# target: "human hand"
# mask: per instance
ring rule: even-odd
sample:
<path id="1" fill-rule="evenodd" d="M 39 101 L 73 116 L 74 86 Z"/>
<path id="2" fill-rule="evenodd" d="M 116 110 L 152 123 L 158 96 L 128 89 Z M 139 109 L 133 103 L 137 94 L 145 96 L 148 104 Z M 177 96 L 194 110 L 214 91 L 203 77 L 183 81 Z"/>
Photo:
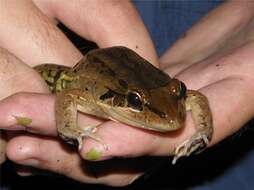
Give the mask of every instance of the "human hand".
<path id="1" fill-rule="evenodd" d="M 209 99 L 214 117 L 215 132 L 212 144 L 216 143 L 241 127 L 244 123 L 250 119 L 253 114 L 252 106 L 248 99 L 251 97 L 252 77 L 252 53 L 251 34 L 252 26 L 251 18 L 253 17 L 251 13 L 251 7 L 248 3 L 239 5 L 229 2 L 219 8 L 211 13 L 197 25 L 188 32 L 186 37 L 180 40 L 161 58 L 162 64 L 162 68 L 173 76 L 177 77 L 185 82 L 189 88 L 201 90 Z M 108 151 L 103 152 L 101 159 L 117 156 L 124 157 L 131 157 L 143 155 L 166 155 L 173 152 L 174 147 L 193 133 L 195 128 L 189 115 L 185 127 L 181 130 L 174 133 L 163 135 L 145 132 L 138 129 L 109 121 L 104 124 L 96 133 L 109 147 Z M 74 165 L 80 161 L 69 155 L 64 153 L 59 149 L 57 157 L 53 158 L 43 154 L 45 145 L 54 145 L 45 139 L 33 144 L 29 143 L 25 145 L 21 136 L 16 143 L 9 144 L 9 156 L 14 160 L 20 163 L 34 166 L 59 172 L 84 182 L 84 173 L 80 172 L 80 166 Z M 95 183 L 106 183 L 112 185 L 119 185 L 120 180 L 122 185 L 130 183 L 133 179 L 141 174 L 141 172 L 135 172 L 128 175 L 119 175 L 119 173 L 112 173 L 99 178 Z M 97 146 L 101 146 L 93 141 L 89 140 L 85 142 L 81 155 L 85 157 L 85 152 Z M 49 133 L 54 135 L 54 121 L 52 115 L 47 118 L 49 128 L 37 127 L 43 131 L 48 131 L 53 130 Z M 18 143 L 25 147 L 29 147 L 29 154 L 19 153 L 19 157 L 12 156 L 18 148 Z M 29 105 L 35 105 L 37 101 L 32 98 L 28 98 L 25 102 L 29 102 Z M 32 157 L 36 159 L 36 164 L 27 162 L 25 160 Z M 21 94 L 11 97 L 13 100 L 24 97 L 24 95 Z M 61 160 L 60 164 L 49 165 L 58 158 Z M 42 147 L 41 152 L 36 151 L 38 144 Z M 239 110 L 243 111 L 236 117 L 234 113 Z M 61 170 L 62 162 L 66 167 L 66 171 Z M 10 99 L 6 99 L 0 106 L 9 105 L 5 103 Z M 75 160 L 71 164 L 67 164 L 69 159 Z M 34 123 L 41 118 L 33 117 Z M 237 10 L 234 14 L 232 19 L 232 10 Z M 215 33 L 214 28 L 222 30 Z M 54 101 L 49 99 L 44 102 L 53 102 Z M 25 113 L 21 106 L 20 112 Z M 31 126 L 32 130 L 36 130 L 36 127 Z M 30 142 L 36 142 L 31 137 Z M 60 144 L 56 143 L 54 150 Z M 10 109 L 9 114 L 14 111 Z M 69 174 L 68 171 L 75 171 Z"/>
<path id="2" fill-rule="evenodd" d="M 2 89 L 0 95 L 0 99 L 2 99 L 10 95 L 21 91 L 41 93 L 49 91 L 48 90 L 48 88 L 44 81 L 40 78 L 37 73 L 34 72 L 34 70 L 24 63 L 19 59 L 7 51 L 1 48 L 0 49 L 0 84 L 0 88 Z M 5 160 L 5 152 L 6 140 L 4 136 L 0 136 L 0 164 L 4 162 Z M 9 118 L 6 118 L 7 120 L 14 116 L 9 116 Z M 1 135 L 3 135 L 2 133 L 1 131 Z"/>
<path id="3" fill-rule="evenodd" d="M 253 8 L 254 4 L 248 1 L 236 2 L 227 2 L 213 11 L 205 17 L 196 25 L 189 30 L 184 37 L 177 42 L 161 57 L 161 68 L 170 75 L 179 79 L 186 83 L 189 89 L 199 90 L 208 97 L 213 114 L 213 118 L 215 130 L 214 136 L 210 145 L 217 143 L 238 130 L 253 117 L 253 104 L 248 102 L 252 96 L 253 78 L 253 66 L 252 62 L 253 58 L 252 51 L 253 46 L 252 41 L 253 37 L 253 17 L 254 13 Z M 107 151 L 103 152 L 101 159 L 107 159 L 111 157 L 133 157 L 143 155 L 166 155 L 173 152 L 176 146 L 194 133 L 195 127 L 190 115 L 188 114 L 185 127 L 178 131 L 164 135 L 147 132 L 133 128 L 123 129 L 119 127 L 111 130 L 103 127 L 97 133 L 111 148 Z M 84 152 L 96 146 L 92 140 L 86 143 Z M 240 109 L 241 113 L 235 115 Z M 220 29 L 215 33 L 215 29 Z"/>
<path id="4" fill-rule="evenodd" d="M 157 63 L 157 58 L 152 44 L 148 34 L 135 10 L 129 2 L 101 1 L 69 1 L 64 4 L 60 1 L 47 1 L 38 0 L 34 1 L 2 1 L 0 4 L 0 17 L 2 21 L 0 25 L 0 46 L 7 50 L 21 60 L 13 61 L 14 58 L 5 51 L 3 56 L 8 55 L 12 58 L 8 65 L 18 67 L 24 67 L 28 70 L 25 71 L 26 75 L 20 75 L 18 70 L 13 70 L 13 77 L 3 67 L 1 71 L 6 74 L 3 78 L 7 76 L 14 80 L 10 80 L 6 83 L 0 84 L 8 86 L 10 92 L 0 97 L 1 99 L 12 93 L 21 91 L 48 92 L 41 80 L 36 73 L 21 61 L 22 60 L 31 66 L 42 63 L 54 63 L 72 66 L 81 58 L 81 54 L 71 43 L 56 26 L 57 20 L 62 22 L 76 32 L 87 39 L 95 41 L 100 47 L 104 47 L 116 45 L 123 45 L 131 48 L 155 64 Z M 93 182 L 102 183 L 114 177 L 121 177 L 121 175 L 109 175 L 99 180 L 87 176 L 79 166 L 81 160 L 77 153 L 72 153 L 64 149 L 55 139 L 38 137 L 25 134 L 15 136 L 13 132 L 8 133 L 9 141 L 7 151 L 10 159 L 19 163 L 25 164 L 24 160 L 28 160 L 34 153 L 35 147 L 39 154 L 41 149 L 32 145 L 39 144 L 48 150 L 49 145 L 53 150 L 50 155 L 53 160 L 49 161 L 49 166 L 45 163 L 37 167 L 53 170 L 84 182 Z M 8 130 L 26 130 L 32 133 L 55 134 L 54 121 L 53 97 L 35 94 L 31 96 L 27 94 L 18 98 L 18 95 L 6 99 L 1 102 L 3 109 L 9 109 L 8 114 L 5 114 L 1 128 Z M 31 116 L 33 126 L 40 126 L 36 129 L 26 127 L 16 126 L 15 119 L 13 116 Z M 59 151 L 60 160 L 68 159 L 72 159 L 73 163 L 69 165 L 63 162 L 56 164 L 54 155 Z M 102 121 L 83 117 L 82 121 L 86 123 L 90 121 L 98 123 Z M 75 173 L 68 174 L 69 168 L 77 169 Z M 20 84 L 28 84 L 29 81 L 32 85 L 25 88 Z M 45 113 L 43 118 L 36 119 L 41 113 Z M 28 98 L 30 101 L 36 100 L 36 102 L 27 102 Z M 50 146 L 50 144 L 55 144 L 56 146 Z M 131 30 L 133 26 L 136 30 Z M 95 17 L 98 21 L 94 22 Z M 63 164 L 69 167 L 63 167 Z M 27 111 L 28 115 L 24 114 Z"/>
<path id="5" fill-rule="evenodd" d="M 254 47 L 252 42 L 253 38 L 253 18 L 254 13 L 253 8 L 253 2 L 245 1 L 238 2 L 230 1 L 220 6 L 205 17 L 197 24 L 193 27 L 166 52 L 160 59 L 162 68 L 173 76 L 182 80 L 191 89 L 198 89 L 208 97 L 213 114 L 214 127 L 215 127 L 213 140 L 211 144 L 214 144 L 222 140 L 231 135 L 238 130 L 253 117 L 254 111 L 252 102 L 253 76 L 254 69 L 253 64 L 254 57 L 252 53 Z"/>

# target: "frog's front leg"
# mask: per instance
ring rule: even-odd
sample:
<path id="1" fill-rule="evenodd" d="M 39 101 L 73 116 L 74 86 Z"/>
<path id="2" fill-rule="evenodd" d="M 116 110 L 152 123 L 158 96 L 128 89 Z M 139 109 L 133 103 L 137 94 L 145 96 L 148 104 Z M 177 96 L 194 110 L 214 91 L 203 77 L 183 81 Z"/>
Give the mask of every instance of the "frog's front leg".
<path id="1" fill-rule="evenodd" d="M 89 137 L 98 141 L 100 141 L 100 139 L 99 139 L 92 134 L 96 131 L 97 126 L 88 126 L 83 128 L 79 127 L 77 123 L 78 103 L 78 96 L 74 94 L 78 93 L 77 92 L 73 92 L 70 90 L 63 90 L 56 95 L 55 109 L 56 111 L 56 126 L 60 137 L 68 143 L 73 144 L 78 144 L 79 151 L 82 147 L 82 143 L 83 137 Z"/>
<path id="2" fill-rule="evenodd" d="M 191 111 L 195 124 L 197 128 L 196 132 L 188 139 L 179 145 L 175 150 L 174 158 L 172 163 L 174 164 L 179 157 L 185 156 L 189 156 L 191 153 L 196 152 L 198 153 L 205 149 L 207 145 L 208 145 L 212 138 L 213 133 L 213 129 L 212 116 L 208 101 L 206 97 L 202 94 L 197 91 L 192 90 L 188 90 L 187 93 L 186 102 L 186 111 Z"/>

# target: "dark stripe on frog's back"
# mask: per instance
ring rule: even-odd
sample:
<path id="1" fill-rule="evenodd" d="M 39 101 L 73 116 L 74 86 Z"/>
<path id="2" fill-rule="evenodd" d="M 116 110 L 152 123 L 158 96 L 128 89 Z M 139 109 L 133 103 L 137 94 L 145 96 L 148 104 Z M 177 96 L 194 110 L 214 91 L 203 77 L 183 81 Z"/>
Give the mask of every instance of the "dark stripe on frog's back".
<path id="1" fill-rule="evenodd" d="M 107 74 L 119 80 L 123 78 L 127 85 L 128 83 L 136 84 L 137 86 L 141 86 L 148 90 L 153 89 L 160 87 L 165 86 L 169 83 L 170 77 L 165 73 L 155 67 L 136 53 L 129 49 L 124 47 L 114 47 L 110 48 L 100 49 L 90 51 L 87 55 L 88 63 L 95 63 L 100 64 L 100 67 L 105 67 L 99 71 L 103 71 Z"/>
<path id="2" fill-rule="evenodd" d="M 53 93 L 57 92 L 56 91 L 56 83 L 59 78 L 61 75 L 61 73 L 70 71 L 71 68 L 66 66 L 51 64 L 44 64 L 36 66 L 34 68 L 41 76 L 45 81 L 49 87 L 49 90 Z"/>

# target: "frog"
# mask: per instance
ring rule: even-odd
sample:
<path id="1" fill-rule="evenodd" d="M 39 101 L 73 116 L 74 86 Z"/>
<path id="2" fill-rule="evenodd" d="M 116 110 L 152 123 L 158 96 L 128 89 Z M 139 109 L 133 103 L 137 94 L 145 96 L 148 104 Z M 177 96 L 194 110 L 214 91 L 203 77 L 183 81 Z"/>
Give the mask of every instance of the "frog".
<path id="1" fill-rule="evenodd" d="M 173 154 L 174 156 L 172 163 L 174 164 L 178 158 L 201 152 L 205 149 L 212 139 L 213 131 L 213 124 L 212 115 L 208 100 L 205 95 L 196 90 L 187 89 L 185 84 L 181 81 L 175 78 L 171 78 L 169 75 L 153 65 L 133 50 L 123 46 L 114 46 L 112 47 L 95 49 L 88 52 L 75 66 L 71 67 L 53 64 L 43 64 L 33 67 L 40 74 L 47 84 L 51 92 L 55 94 L 56 98 L 55 103 L 55 109 L 56 125 L 59 136 L 68 143 L 77 145 L 79 150 L 82 148 L 83 138 L 88 137 L 101 142 L 101 139 L 96 136 L 97 126 L 78 126 L 77 122 L 78 112 L 113 121 L 119 122 L 145 130 L 151 130 L 160 133 L 165 133 L 178 130 L 184 126 L 187 112 L 191 112 L 196 128 L 195 133 L 176 147 Z"/>

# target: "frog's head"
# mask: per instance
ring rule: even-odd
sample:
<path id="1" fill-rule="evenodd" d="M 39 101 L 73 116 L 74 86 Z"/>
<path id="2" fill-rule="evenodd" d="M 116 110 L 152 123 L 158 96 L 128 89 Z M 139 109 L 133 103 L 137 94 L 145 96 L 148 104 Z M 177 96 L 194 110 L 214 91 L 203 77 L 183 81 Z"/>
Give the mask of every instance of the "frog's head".
<path id="1" fill-rule="evenodd" d="M 130 88 L 124 93 L 117 90 L 107 89 L 104 94 L 101 95 L 98 104 L 102 109 L 111 119 L 115 120 L 134 126 L 147 129 L 158 131 L 168 131 L 175 130 L 182 126 L 185 119 L 185 104 L 186 88 L 184 84 L 176 79 L 172 79 L 168 85 L 163 87 L 159 87 L 155 89 Z"/>
<path id="2" fill-rule="evenodd" d="M 96 51 L 93 55 L 92 63 L 96 59 L 97 64 L 101 64 L 101 72 L 99 72 L 97 82 L 93 89 L 94 98 L 97 103 L 109 118 L 131 125 L 142 128 L 160 131 L 170 131 L 181 127 L 185 119 L 185 106 L 186 88 L 183 83 L 176 79 L 172 79 L 165 73 L 155 67 L 131 50 L 123 47 L 114 47 Z"/>

